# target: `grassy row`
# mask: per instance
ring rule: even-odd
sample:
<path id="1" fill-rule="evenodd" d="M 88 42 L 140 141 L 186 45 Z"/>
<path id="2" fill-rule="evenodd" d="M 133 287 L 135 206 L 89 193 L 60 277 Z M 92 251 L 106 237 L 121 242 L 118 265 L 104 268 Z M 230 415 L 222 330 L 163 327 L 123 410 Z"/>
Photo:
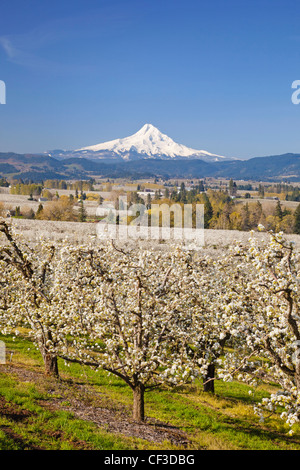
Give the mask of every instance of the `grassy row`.
<path id="1" fill-rule="evenodd" d="M 172 449 L 176 447 L 169 442 L 155 443 L 140 438 L 111 433 L 91 422 L 78 419 L 68 410 L 69 403 L 67 398 L 62 402 L 64 409 L 53 408 L 53 400 L 59 398 L 62 389 L 67 390 L 71 398 L 80 393 L 74 385 L 80 383 L 89 388 L 89 400 L 101 396 L 101 401 L 110 408 L 127 412 L 130 421 L 132 399 L 131 390 L 120 380 L 103 372 L 97 372 L 79 365 L 66 366 L 61 360 L 59 364 L 62 380 L 57 388 L 53 379 L 41 376 L 41 380 L 35 381 L 28 375 L 28 380 L 19 380 L 12 372 L 12 366 L 39 372 L 43 370 L 40 355 L 31 343 L 25 340 L 0 337 L 6 344 L 8 352 L 8 363 L 0 368 L 0 400 L 7 404 L 7 413 L 0 408 L 0 450 L 18 450 L 26 448 L 38 448 L 55 450 L 84 449 L 106 450 L 143 449 Z M 217 382 L 215 395 L 203 393 L 200 384 L 173 390 L 155 390 L 146 393 L 146 416 L 150 419 L 159 420 L 188 434 L 190 449 L 225 450 L 300 450 L 300 427 L 292 437 L 287 435 L 288 427 L 276 416 L 272 416 L 262 425 L 253 411 L 253 402 L 259 400 L 268 393 L 267 389 L 261 387 L 253 396 L 249 394 L 249 388 L 243 384 Z M 12 359 L 9 352 L 13 352 Z"/>

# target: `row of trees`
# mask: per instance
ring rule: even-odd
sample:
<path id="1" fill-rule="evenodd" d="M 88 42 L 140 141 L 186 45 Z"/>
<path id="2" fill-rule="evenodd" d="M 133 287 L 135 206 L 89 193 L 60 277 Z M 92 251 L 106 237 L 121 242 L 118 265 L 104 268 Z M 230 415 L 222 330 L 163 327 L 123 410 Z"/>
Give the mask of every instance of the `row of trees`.
<path id="1" fill-rule="evenodd" d="M 243 203 L 237 203 L 229 197 L 227 193 L 223 191 L 217 191 L 209 190 L 205 193 L 196 194 L 196 200 L 192 197 L 192 205 L 200 204 L 204 204 L 204 228 L 214 229 L 235 230 L 249 231 L 257 229 L 258 224 L 263 224 L 268 230 L 272 230 L 276 232 L 282 231 L 285 233 L 300 233 L 300 205 L 294 210 L 283 208 L 281 202 L 277 201 L 276 206 L 266 212 L 263 207 L 260 201 Z M 86 221 L 87 215 L 83 202 L 88 196 L 84 193 L 76 195 L 56 197 L 46 204 L 41 203 L 37 211 L 35 213 L 31 207 L 16 208 L 14 215 L 32 219 L 70 221 Z M 150 194 L 146 201 L 139 196 L 137 192 L 129 192 L 127 197 L 128 205 L 128 210 L 132 204 L 144 204 L 149 211 L 151 208 L 151 204 L 167 204 L 171 207 L 174 203 L 179 204 L 184 208 L 184 203 L 179 201 L 180 197 L 176 200 L 158 197 L 151 200 Z M 117 210 L 120 195 L 124 194 L 118 191 L 112 192 L 112 200 Z M 103 201 L 101 197 L 97 199 L 100 205 Z M 173 220 L 172 212 L 171 214 L 171 225 Z M 129 223 L 132 220 L 128 218 Z"/>
<path id="2" fill-rule="evenodd" d="M 270 195 L 277 196 L 282 200 L 295 201 L 300 201 L 300 191 L 298 186 L 294 186 L 290 184 L 282 183 L 275 183 L 267 185 L 259 184 L 257 190 L 259 196 L 263 198 Z"/>
<path id="3" fill-rule="evenodd" d="M 36 184 L 34 183 L 30 184 L 26 184 L 19 183 L 11 185 L 10 192 L 10 194 L 19 195 L 40 196 L 42 192 L 44 187 L 43 184 Z"/>
<path id="4" fill-rule="evenodd" d="M 76 181 L 71 183 L 63 180 L 47 180 L 40 183 L 33 183 L 13 182 L 11 183 L 10 192 L 12 194 L 23 195 L 40 196 L 44 190 L 56 189 L 67 190 L 75 190 L 76 192 L 93 191 L 94 189 L 94 180 L 84 181 Z"/>
<path id="5" fill-rule="evenodd" d="M 88 214 L 82 199 L 77 202 L 73 197 L 69 199 L 66 195 L 45 204 L 40 203 L 36 211 L 35 211 L 29 206 L 22 206 L 24 207 L 17 206 L 9 211 L 13 217 L 20 218 L 41 220 L 64 221 L 73 221 L 86 222 Z M 7 212 L 3 204 L 0 203 L 0 216 L 4 217 Z"/>
<path id="6" fill-rule="evenodd" d="M 167 197 L 157 197 L 151 202 L 161 204 L 165 203 L 171 205 L 174 203 L 185 204 L 195 204 L 199 203 L 204 205 L 204 227 L 210 229 L 239 230 L 245 231 L 256 230 L 259 224 L 264 225 L 268 230 L 272 230 L 276 232 L 282 231 L 286 233 L 300 233 L 300 206 L 294 210 L 288 209 L 283 207 L 282 202 L 278 200 L 275 206 L 272 203 L 264 209 L 263 204 L 259 201 L 242 202 L 238 199 L 232 199 L 227 191 L 209 189 L 205 192 L 198 192 L 196 189 L 192 191 L 187 191 L 181 187 L 179 192 L 169 193 Z"/>
<path id="7" fill-rule="evenodd" d="M 111 198 L 116 204 L 120 195 L 127 195 L 129 206 L 133 204 L 145 204 L 148 210 L 153 203 L 158 204 L 166 203 L 170 205 L 175 204 L 204 204 L 205 228 L 213 229 L 240 230 L 246 231 L 255 230 L 259 224 L 263 224 L 266 228 L 277 232 L 282 231 L 286 233 L 300 233 L 300 206 L 294 211 L 282 206 L 282 202 L 278 199 L 275 209 L 272 203 L 263 206 L 259 200 L 246 202 L 230 197 L 237 193 L 237 185 L 230 179 L 229 190 L 217 190 L 207 189 L 204 193 L 204 184 L 200 181 L 191 190 L 187 190 L 183 182 L 179 188 L 167 188 L 163 191 L 157 189 L 153 200 L 149 194 L 145 201 L 136 191 L 111 191 Z M 36 215 L 32 210 L 23 212 L 23 216 L 29 218 L 41 218 L 53 220 L 78 220 L 74 206 L 75 202 L 89 198 L 95 193 L 87 194 L 81 190 L 92 183 L 79 181 L 71 186 L 75 188 L 75 197 L 71 193 L 68 203 L 65 196 L 54 195 L 49 189 L 45 189 L 43 185 L 29 184 L 19 184 L 12 186 L 11 192 L 15 194 L 41 195 L 54 202 L 49 207 L 45 207 L 43 212 L 40 207 Z M 273 190 L 287 191 L 291 189 L 289 185 L 276 185 Z M 52 180 L 52 186 L 57 187 L 63 182 Z M 96 193 L 96 198 L 100 205 L 103 199 Z M 80 220 L 86 220 L 86 216 L 82 214 Z M 83 214 L 84 210 L 80 205 L 80 210 Z M 77 187 L 81 188 L 80 194 Z M 260 185 L 260 191 L 264 186 Z"/>
<path id="8" fill-rule="evenodd" d="M 270 234 L 270 241 L 260 242 L 254 237 L 248 247 L 235 245 L 229 253 L 218 259 L 211 259 L 200 251 L 186 251 L 178 246 L 166 251 L 143 250 L 137 247 L 129 252 L 113 244 L 74 246 L 70 243 L 54 244 L 44 241 L 32 247 L 20 238 L 4 220 L 0 224 L 3 239 L 0 249 L 0 323 L 2 333 L 18 332 L 19 327 L 28 329 L 44 360 L 46 372 L 58 376 L 58 358 L 102 369 L 119 377 L 133 390 L 133 415 L 136 420 L 144 420 L 144 398 L 146 390 L 153 387 L 174 386 L 202 379 L 206 390 L 214 391 L 215 380 L 242 380 L 252 386 L 264 381 L 277 385 L 277 391 L 261 402 L 256 408 L 261 417 L 280 408 L 282 417 L 291 427 L 300 419 L 300 374 L 299 255 L 293 244 L 287 243 L 282 234 Z"/>
<path id="9" fill-rule="evenodd" d="M 84 206 L 83 200 L 80 200 L 76 205 L 74 199 L 63 196 L 56 200 L 49 202 L 46 205 L 40 204 L 34 216 L 35 219 L 40 220 L 67 221 L 76 221 L 85 222 L 87 218 L 87 212 Z"/>
<path id="10" fill-rule="evenodd" d="M 53 189 L 57 189 L 76 190 L 81 192 L 86 191 L 92 191 L 94 190 L 94 186 L 95 180 L 91 179 L 87 181 L 83 180 L 72 182 L 67 182 L 63 180 L 45 180 L 43 184 L 44 188 Z"/>

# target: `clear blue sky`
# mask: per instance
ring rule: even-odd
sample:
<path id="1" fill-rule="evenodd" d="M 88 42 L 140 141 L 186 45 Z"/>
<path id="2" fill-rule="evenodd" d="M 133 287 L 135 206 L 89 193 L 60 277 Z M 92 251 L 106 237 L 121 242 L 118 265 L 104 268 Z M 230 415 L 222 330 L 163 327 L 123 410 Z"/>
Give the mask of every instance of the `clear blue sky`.
<path id="1" fill-rule="evenodd" d="M 5 81 L 7 89 L 7 105 L 0 105 L 0 151 L 39 152 L 57 148 L 72 149 L 134 134 L 144 123 L 151 123 L 178 142 L 197 149 L 202 149 L 219 154 L 244 158 L 290 152 L 300 152 L 300 105 L 292 105 L 292 81 L 300 79 L 300 0 L 50 0 L 0 0 L 0 79 Z"/>

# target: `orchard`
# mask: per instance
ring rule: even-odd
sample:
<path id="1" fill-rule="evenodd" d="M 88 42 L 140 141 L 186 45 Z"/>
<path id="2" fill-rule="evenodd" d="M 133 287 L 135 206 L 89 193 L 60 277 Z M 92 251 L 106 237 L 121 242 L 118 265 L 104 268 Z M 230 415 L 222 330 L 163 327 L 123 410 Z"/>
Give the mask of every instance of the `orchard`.
<path id="1" fill-rule="evenodd" d="M 95 244 L 76 245 L 66 241 L 51 243 L 48 239 L 30 243 L 15 231 L 3 218 L 0 222 L 0 290 L 0 328 L 2 334 L 29 334 L 42 356 L 46 373 L 59 378 L 58 357 L 67 362 L 77 362 L 96 369 L 101 369 L 120 378 L 131 388 L 133 399 L 133 418 L 139 422 L 145 419 L 145 391 L 157 387 L 176 387 L 202 380 L 204 390 L 213 394 L 215 381 L 239 380 L 255 387 L 261 383 L 276 384 L 276 393 L 272 393 L 254 408 L 262 420 L 267 414 L 279 412 L 282 419 L 292 427 L 300 418 L 300 358 L 299 267 L 300 255 L 292 244 L 287 242 L 283 234 L 270 233 L 268 242 L 260 242 L 253 234 L 246 246 L 235 245 L 222 256 L 215 258 L 207 255 L 205 249 L 198 251 L 187 250 L 178 245 L 168 250 L 142 249 L 137 245 L 133 250 L 111 242 Z"/>

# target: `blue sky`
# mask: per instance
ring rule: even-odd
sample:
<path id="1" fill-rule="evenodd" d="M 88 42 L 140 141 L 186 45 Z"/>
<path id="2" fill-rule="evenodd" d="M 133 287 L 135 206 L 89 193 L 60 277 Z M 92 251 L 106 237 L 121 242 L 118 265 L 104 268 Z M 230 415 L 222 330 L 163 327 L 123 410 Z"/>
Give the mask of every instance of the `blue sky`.
<path id="1" fill-rule="evenodd" d="M 300 105 L 291 104 L 292 82 L 300 79 L 300 2 L 296 0 L 97 0 L 26 0 L 0 0 L 0 80 L 5 81 L 7 89 L 7 103 L 0 106 L 0 151 L 29 152 L 43 152 L 55 148 L 73 149 L 133 134 L 145 123 L 151 123 L 178 142 L 193 148 L 202 149 L 219 154 L 244 158 L 290 152 L 300 153 Z"/>

